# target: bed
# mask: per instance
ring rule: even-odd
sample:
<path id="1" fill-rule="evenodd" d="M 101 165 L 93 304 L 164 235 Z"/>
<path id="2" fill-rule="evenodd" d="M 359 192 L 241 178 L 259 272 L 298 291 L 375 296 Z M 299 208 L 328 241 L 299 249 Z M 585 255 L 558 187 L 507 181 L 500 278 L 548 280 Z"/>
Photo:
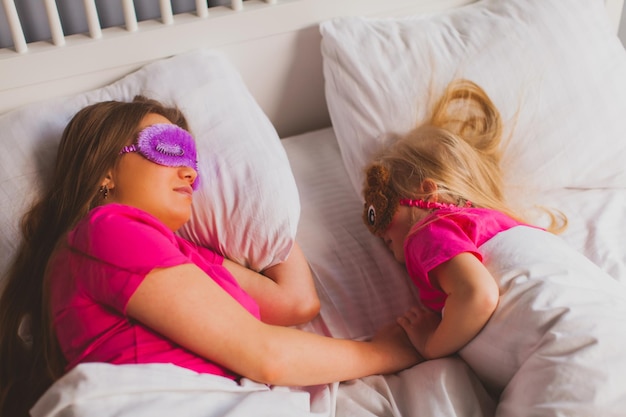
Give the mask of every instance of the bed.
<path id="1" fill-rule="evenodd" d="M 238 383 L 164 364 L 114 366 L 98 363 L 80 365 L 54 384 L 31 410 L 33 416 L 392 416 L 624 416 L 626 406 L 626 172 L 622 165 L 626 157 L 626 53 L 616 34 L 624 2 L 620 0 L 478 0 L 311 0 L 237 1 L 210 7 L 203 1 L 194 2 L 191 11 L 174 13 L 170 1 L 160 1 L 158 19 L 138 20 L 131 1 L 122 1 L 126 19 L 122 26 L 100 27 L 101 2 L 83 1 L 89 32 L 65 35 L 55 1 L 44 1 L 49 16 L 51 39 L 27 42 L 15 1 L 4 0 L 4 14 L 14 43 L 0 50 L 0 212 L 1 228 L 0 268 L 4 271 L 17 245 L 19 216 L 44 185 L 63 126 L 79 108 L 96 101 L 146 95 L 181 107 L 198 142 L 203 181 L 194 198 L 194 215 L 180 233 L 259 271 L 284 259 L 296 240 L 308 258 L 322 303 L 321 314 L 302 329 L 342 338 L 365 339 L 416 302 L 417 295 L 404 270 L 361 222 L 362 169 L 368 158 L 396 132 L 407 131 L 424 117 L 431 99 L 452 79 L 466 77 L 482 85 L 501 111 L 508 131 L 503 165 L 509 198 L 540 224 L 545 221 L 536 205 L 551 206 L 568 215 L 569 227 L 557 238 L 568 242 L 567 250 L 547 238 L 531 263 L 516 264 L 516 248 L 530 237 L 528 229 L 505 232 L 490 244 L 487 265 L 500 282 L 501 304 L 483 331 L 456 356 L 423 363 L 394 375 L 381 375 L 311 387 L 270 387 L 245 379 Z M 590 261 L 570 261 L 580 251 Z M 553 259 L 568 267 L 554 270 Z"/>

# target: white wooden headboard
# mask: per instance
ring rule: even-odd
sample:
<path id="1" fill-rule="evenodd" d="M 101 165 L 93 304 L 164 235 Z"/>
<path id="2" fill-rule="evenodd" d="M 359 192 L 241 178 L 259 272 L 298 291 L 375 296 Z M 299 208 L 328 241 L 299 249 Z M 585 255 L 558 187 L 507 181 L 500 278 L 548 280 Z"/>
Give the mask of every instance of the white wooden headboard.
<path id="1" fill-rule="evenodd" d="M 364 16 L 392 16 L 401 14 L 434 12 L 474 2 L 470 0 L 289 0 L 248 1 L 233 0 L 231 7 L 206 7 L 206 1 L 198 1 L 198 12 L 172 15 L 168 0 L 161 0 L 162 19 L 140 22 L 127 20 L 126 27 L 100 29 L 91 15 L 90 34 L 64 36 L 60 27 L 54 29 L 55 18 L 50 18 L 53 40 L 26 44 L 19 40 L 19 31 L 14 29 L 15 47 L 0 49 L 0 113 L 39 100 L 82 92 L 108 84 L 152 61 L 199 48 L 215 48 L 223 51 L 237 67 L 251 91 L 282 137 L 331 125 L 324 96 L 318 23 L 332 17 L 358 13 Z M 607 10 L 617 32 L 624 0 L 606 0 Z M 3 0 L 8 17 L 15 0 Z M 85 0 L 85 5 L 94 4 L 94 0 Z M 53 5 L 55 0 L 44 0 Z"/>

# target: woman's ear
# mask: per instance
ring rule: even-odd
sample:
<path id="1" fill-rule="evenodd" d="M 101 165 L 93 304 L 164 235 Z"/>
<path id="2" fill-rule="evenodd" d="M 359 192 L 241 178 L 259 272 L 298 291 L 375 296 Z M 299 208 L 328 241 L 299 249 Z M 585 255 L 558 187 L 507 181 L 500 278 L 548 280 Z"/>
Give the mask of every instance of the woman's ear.
<path id="1" fill-rule="evenodd" d="M 429 178 L 427 178 L 420 184 L 420 191 L 427 196 L 429 201 L 437 202 L 438 198 L 438 193 L 437 195 L 438 187 L 436 182 Z"/>
<path id="2" fill-rule="evenodd" d="M 115 186 L 115 184 L 113 180 L 112 171 L 110 170 L 105 176 L 105 177 L 101 183 L 101 187 L 105 187 L 110 190 L 114 188 Z"/>

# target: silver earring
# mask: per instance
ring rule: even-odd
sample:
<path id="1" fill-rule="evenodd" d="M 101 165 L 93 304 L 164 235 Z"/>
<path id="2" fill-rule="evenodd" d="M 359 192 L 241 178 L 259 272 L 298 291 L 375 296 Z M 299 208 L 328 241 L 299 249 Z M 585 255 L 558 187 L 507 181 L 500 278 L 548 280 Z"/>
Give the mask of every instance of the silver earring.
<path id="1" fill-rule="evenodd" d="M 102 196 L 103 199 L 107 199 L 109 192 L 108 186 L 104 185 L 99 188 L 99 192 Z"/>

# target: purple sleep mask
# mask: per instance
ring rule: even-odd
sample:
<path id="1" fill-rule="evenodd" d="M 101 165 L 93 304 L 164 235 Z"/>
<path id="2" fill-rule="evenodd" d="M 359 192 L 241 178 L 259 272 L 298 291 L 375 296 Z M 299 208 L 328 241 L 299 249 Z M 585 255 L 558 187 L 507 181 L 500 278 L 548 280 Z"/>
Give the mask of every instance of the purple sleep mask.
<path id="1" fill-rule="evenodd" d="M 160 165 L 172 167 L 179 167 L 184 166 L 193 168 L 199 174 L 198 168 L 197 155 L 194 139 L 190 133 L 175 124 L 161 123 L 151 125 L 140 131 L 134 144 L 125 147 L 120 151 L 120 155 L 130 152 L 137 152 L 150 161 Z M 192 184 L 192 188 L 196 190 L 199 184 L 199 175 Z"/>

